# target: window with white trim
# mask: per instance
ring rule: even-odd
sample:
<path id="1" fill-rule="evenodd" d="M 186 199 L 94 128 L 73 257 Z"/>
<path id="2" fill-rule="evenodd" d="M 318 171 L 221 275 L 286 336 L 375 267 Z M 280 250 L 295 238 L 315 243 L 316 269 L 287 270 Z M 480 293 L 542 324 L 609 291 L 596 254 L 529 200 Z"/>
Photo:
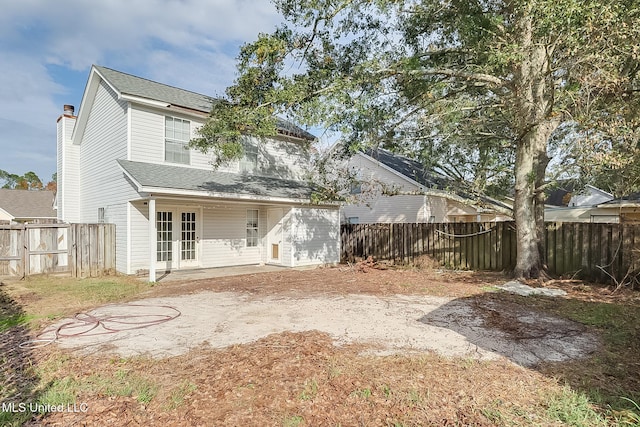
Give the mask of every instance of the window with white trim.
<path id="1" fill-rule="evenodd" d="M 105 209 L 104 207 L 100 207 L 99 209 L 98 207 L 98 223 L 105 223 Z"/>
<path id="2" fill-rule="evenodd" d="M 259 234 L 258 230 L 259 216 L 259 210 L 249 209 L 251 210 L 247 210 L 246 227 L 246 247 L 257 247 L 259 242 Z"/>
<path id="3" fill-rule="evenodd" d="M 165 161 L 173 163 L 190 164 L 190 149 L 187 147 L 190 140 L 190 121 L 173 117 L 165 116 Z"/>

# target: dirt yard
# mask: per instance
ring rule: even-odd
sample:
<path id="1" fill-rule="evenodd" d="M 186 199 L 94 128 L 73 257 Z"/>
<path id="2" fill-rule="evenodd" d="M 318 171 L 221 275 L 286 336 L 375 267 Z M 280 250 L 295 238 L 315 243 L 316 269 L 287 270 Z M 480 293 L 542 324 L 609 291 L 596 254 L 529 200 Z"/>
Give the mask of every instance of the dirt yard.
<path id="1" fill-rule="evenodd" d="M 503 275 L 415 270 L 378 270 L 363 266 L 280 272 L 156 285 L 140 299 L 123 304 L 98 307 L 75 319 L 65 319 L 48 328 L 40 339 L 51 339 L 58 330 L 57 343 L 39 350 L 43 359 L 65 355 L 65 370 L 71 378 L 145 378 L 155 384 L 153 399 L 141 402 L 140 395 L 116 396 L 90 387 L 75 399 L 90 409 L 85 412 L 53 413 L 37 422 L 52 425 L 399 425 L 494 425 L 503 412 L 525 425 L 537 416 L 523 411 L 557 388 L 556 382 L 529 368 L 550 362 L 562 362 L 587 357 L 599 347 L 598 337 L 584 326 L 528 307 L 520 297 L 510 299 L 492 288 L 507 281 Z M 580 291 L 565 288 L 579 297 Z"/>

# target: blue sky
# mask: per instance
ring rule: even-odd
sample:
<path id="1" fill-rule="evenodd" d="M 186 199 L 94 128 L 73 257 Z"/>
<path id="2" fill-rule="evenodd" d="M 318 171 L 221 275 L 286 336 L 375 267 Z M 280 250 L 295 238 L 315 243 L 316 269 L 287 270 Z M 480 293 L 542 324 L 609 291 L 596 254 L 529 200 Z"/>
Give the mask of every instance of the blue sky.
<path id="1" fill-rule="evenodd" d="M 56 169 L 56 121 L 62 112 L 64 103 L 75 105 L 77 114 L 91 64 L 97 64 L 167 84 L 214 96 L 223 94 L 226 87 L 232 84 L 235 76 L 235 59 L 242 44 L 254 40 L 259 32 L 271 32 L 282 20 L 269 0 L 66 0 L 62 1 L 40 0 L 5 1 L 0 16 L 0 56 L 3 65 L 0 79 L 0 169 L 17 174 L 33 171 L 46 183 Z"/>

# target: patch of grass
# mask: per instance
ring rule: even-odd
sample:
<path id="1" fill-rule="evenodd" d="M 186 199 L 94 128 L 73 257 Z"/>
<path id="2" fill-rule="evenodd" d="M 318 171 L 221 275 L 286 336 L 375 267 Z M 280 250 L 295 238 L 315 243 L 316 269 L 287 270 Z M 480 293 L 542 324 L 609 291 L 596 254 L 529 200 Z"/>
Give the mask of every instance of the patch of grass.
<path id="1" fill-rule="evenodd" d="M 284 418 L 283 423 L 282 422 L 283 427 L 296 427 L 301 425 L 304 423 L 304 419 L 302 416 L 298 415 L 291 415 L 293 416 L 288 416 Z"/>
<path id="2" fill-rule="evenodd" d="M 52 381 L 44 391 L 39 399 L 39 403 L 53 405 L 51 406 L 62 405 L 68 405 L 76 402 L 76 398 L 82 389 L 82 384 L 74 378 L 70 376 L 65 376 L 65 377 Z"/>
<path id="3" fill-rule="evenodd" d="M 0 334 L 12 328 L 20 326 L 26 325 L 34 319 L 34 316 L 22 313 L 18 313 L 6 315 L 5 316 L 3 312 L 0 316 Z"/>
<path id="4" fill-rule="evenodd" d="M 133 396 L 141 403 L 147 404 L 154 398 L 160 388 L 156 382 L 142 375 L 136 374 L 122 366 L 114 372 L 104 372 L 81 378 L 66 376 L 59 379 L 49 380 L 41 398 L 42 403 L 48 403 L 52 405 L 75 403 L 78 396 L 83 393 L 103 395 L 110 397 L 124 396 L 126 397 Z M 65 370 L 65 366 L 69 360 L 68 354 L 59 357 L 55 357 L 40 366 L 39 370 L 43 379 L 50 378 Z"/>
<path id="5" fill-rule="evenodd" d="M 504 417 L 499 409 L 493 408 L 483 408 L 485 409 L 480 409 L 480 413 L 490 421 L 495 424 L 499 425 L 504 423 Z"/>
<path id="6" fill-rule="evenodd" d="M 411 403 L 413 405 L 419 405 L 423 403 L 424 397 L 421 392 L 415 389 L 409 389 L 407 393 L 407 401 Z"/>
<path id="7" fill-rule="evenodd" d="M 593 406 L 587 397 L 583 394 L 570 389 L 569 387 L 564 387 L 560 393 L 550 396 L 547 402 L 547 414 L 550 419 L 559 421 L 566 425 L 579 427 L 594 426 L 606 426 L 607 422 L 599 413 L 594 410 Z"/>
<path id="8" fill-rule="evenodd" d="M 630 403 L 633 407 L 635 411 L 631 410 L 623 410 L 618 413 L 616 417 L 618 424 L 622 426 L 640 426 L 640 405 L 633 400 L 622 396 L 622 399 Z"/>
<path id="9" fill-rule="evenodd" d="M 187 380 L 183 380 L 177 387 L 172 390 L 170 395 L 169 402 L 167 406 L 167 410 L 172 410 L 184 404 L 186 397 L 197 389 L 197 386 L 191 382 Z"/>
<path id="10" fill-rule="evenodd" d="M 362 388 L 364 389 L 359 389 L 355 390 L 351 393 L 351 397 L 352 396 L 364 399 L 369 399 L 372 395 L 371 389 L 369 388 Z"/>
<path id="11" fill-rule="evenodd" d="M 391 397 L 392 393 L 390 386 L 386 384 L 381 385 L 379 388 L 386 399 L 388 399 Z"/>
<path id="12" fill-rule="evenodd" d="M 89 308 L 106 303 L 127 301 L 146 290 L 150 289 L 150 285 L 135 278 L 124 276 L 111 276 L 98 278 L 76 279 L 67 277 L 49 276 L 44 275 L 40 276 L 29 276 L 26 280 L 9 282 L 6 287 L 7 292 L 20 303 L 23 308 L 28 314 L 24 319 L 17 319 L 34 327 L 38 327 L 36 320 L 52 320 Z"/>
<path id="13" fill-rule="evenodd" d="M 617 413 L 623 412 L 640 416 L 640 410 L 619 397 L 638 401 L 640 397 L 637 378 L 637 356 L 640 351 L 640 306 L 627 304 L 566 298 L 530 298 L 529 302 L 560 317 L 564 317 L 595 329 L 601 337 L 603 345 L 591 358 L 559 364 L 551 364 L 543 370 L 546 374 L 561 378 L 575 390 L 580 392 L 599 408 L 600 413 L 615 417 Z"/>
<path id="14" fill-rule="evenodd" d="M 318 392 L 318 385 L 315 379 L 305 381 L 303 390 L 299 396 L 301 400 L 312 400 L 317 396 Z"/>

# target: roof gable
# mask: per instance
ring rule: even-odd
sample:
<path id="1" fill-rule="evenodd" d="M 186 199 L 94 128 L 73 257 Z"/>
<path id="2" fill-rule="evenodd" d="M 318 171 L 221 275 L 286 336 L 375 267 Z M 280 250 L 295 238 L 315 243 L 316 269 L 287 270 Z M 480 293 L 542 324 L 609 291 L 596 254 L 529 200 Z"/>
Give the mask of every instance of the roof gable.
<path id="1" fill-rule="evenodd" d="M 78 116 L 77 129 L 82 134 L 100 79 L 104 81 L 115 91 L 119 98 L 124 98 L 130 101 L 144 103 L 160 107 L 175 107 L 191 111 L 203 116 L 209 113 L 214 103 L 219 101 L 215 98 L 150 80 L 101 66 L 93 65 L 83 96 Z M 311 141 L 316 140 L 315 136 L 285 119 L 277 118 L 277 129 L 280 134 L 287 136 Z M 74 130 L 74 139 L 76 138 Z"/>
<path id="2" fill-rule="evenodd" d="M 442 175 L 437 174 L 424 168 L 423 164 L 419 162 L 401 155 L 392 153 L 387 150 L 379 148 L 371 148 L 364 151 L 366 155 L 404 177 L 421 185 L 428 188 L 445 189 L 447 185 L 447 178 Z"/>
<path id="3" fill-rule="evenodd" d="M 456 183 L 448 177 L 426 169 L 423 164 L 417 161 L 381 148 L 367 149 L 362 153 L 398 175 L 414 183 L 417 183 L 425 188 L 425 190 L 433 190 L 442 193 L 445 198 L 447 194 L 452 196 L 456 196 L 459 200 L 480 201 L 484 204 L 491 205 L 495 208 L 505 211 L 511 211 L 512 207 L 502 202 L 482 194 L 474 194 L 462 188 Z"/>

